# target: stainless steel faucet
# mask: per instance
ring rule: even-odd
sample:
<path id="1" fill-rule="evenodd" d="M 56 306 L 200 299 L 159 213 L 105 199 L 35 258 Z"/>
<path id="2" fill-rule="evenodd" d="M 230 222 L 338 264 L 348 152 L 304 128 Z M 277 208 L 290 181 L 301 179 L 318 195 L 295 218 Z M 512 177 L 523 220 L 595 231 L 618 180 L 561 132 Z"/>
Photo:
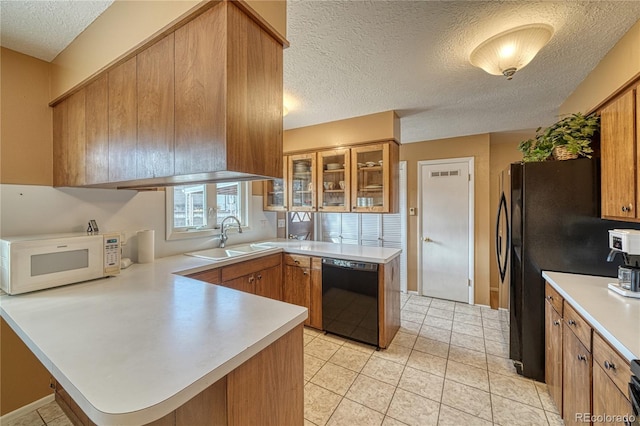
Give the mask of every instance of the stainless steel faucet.
<path id="1" fill-rule="evenodd" d="M 228 239 L 227 233 L 227 229 L 225 229 L 225 222 L 230 219 L 234 220 L 236 223 L 238 227 L 238 232 L 242 234 L 242 230 L 240 221 L 234 216 L 227 216 L 229 217 L 225 217 L 221 223 L 220 245 L 221 249 L 225 247 L 225 244 Z"/>

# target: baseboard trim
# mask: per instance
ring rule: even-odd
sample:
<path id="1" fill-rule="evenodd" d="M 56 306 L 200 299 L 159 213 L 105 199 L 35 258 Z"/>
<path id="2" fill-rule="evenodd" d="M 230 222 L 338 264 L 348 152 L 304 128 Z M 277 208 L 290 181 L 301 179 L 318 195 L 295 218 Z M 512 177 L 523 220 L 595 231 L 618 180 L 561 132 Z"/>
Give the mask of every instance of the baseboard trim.
<path id="1" fill-rule="evenodd" d="M 29 404 L 19 408 L 0 417 L 0 425 L 3 425 L 20 417 L 38 409 L 47 404 L 54 401 L 54 395 L 52 392 L 51 394 Z"/>
<path id="2" fill-rule="evenodd" d="M 406 292 L 411 295 L 417 295 L 415 296 L 419 295 L 417 291 L 413 291 L 414 290 Z"/>

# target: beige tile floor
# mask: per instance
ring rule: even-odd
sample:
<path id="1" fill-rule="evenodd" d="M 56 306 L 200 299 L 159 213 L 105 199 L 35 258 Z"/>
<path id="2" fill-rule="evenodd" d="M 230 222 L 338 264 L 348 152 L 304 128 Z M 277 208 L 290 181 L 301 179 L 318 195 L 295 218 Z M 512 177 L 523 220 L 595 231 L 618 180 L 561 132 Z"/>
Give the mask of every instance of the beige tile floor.
<path id="1" fill-rule="evenodd" d="M 402 295 L 402 327 L 388 349 L 377 351 L 372 347 L 304 328 L 305 426 L 343 425 L 348 426 L 443 425 L 499 425 L 503 426 L 532 425 L 563 425 L 544 384 L 525 379 L 517 375 L 508 356 L 508 313 L 470 305 L 412 295 Z M 10 426 L 70 426 L 70 422 L 59 407 L 54 402 L 5 425 Z"/>
<path id="2" fill-rule="evenodd" d="M 55 401 L 54 401 L 32 412 L 12 421 L 2 424 L 2 426 L 44 426 L 42 425 L 51 426 L 72 426 L 71 422 L 64 413 Z"/>
<path id="3" fill-rule="evenodd" d="M 402 326 L 388 350 L 375 351 L 373 347 L 356 343 L 310 329 L 304 330 L 305 358 L 305 425 L 418 425 L 422 426 L 433 425 L 559 425 L 563 424 L 544 384 L 519 377 L 508 357 L 508 313 L 470 305 L 412 295 L 402 295 Z"/>

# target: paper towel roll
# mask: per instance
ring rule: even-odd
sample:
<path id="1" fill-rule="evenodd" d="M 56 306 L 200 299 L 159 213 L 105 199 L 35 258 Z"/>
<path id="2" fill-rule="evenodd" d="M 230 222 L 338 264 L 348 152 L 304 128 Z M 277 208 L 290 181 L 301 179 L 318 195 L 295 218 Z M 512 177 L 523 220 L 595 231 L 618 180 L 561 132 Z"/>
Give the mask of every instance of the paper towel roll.
<path id="1" fill-rule="evenodd" d="M 150 263 L 154 261 L 154 238 L 155 230 L 143 230 L 137 232 L 138 242 L 138 263 Z"/>

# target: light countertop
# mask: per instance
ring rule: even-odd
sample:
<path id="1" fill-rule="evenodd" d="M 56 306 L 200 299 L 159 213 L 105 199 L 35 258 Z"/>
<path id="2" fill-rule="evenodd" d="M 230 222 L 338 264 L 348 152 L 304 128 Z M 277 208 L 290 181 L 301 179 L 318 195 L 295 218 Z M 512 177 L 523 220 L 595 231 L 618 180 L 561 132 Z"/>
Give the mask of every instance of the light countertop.
<path id="1" fill-rule="evenodd" d="M 264 241 L 263 243 L 282 248 L 284 252 L 288 253 L 322 257 L 336 258 L 350 260 L 384 264 L 389 262 L 401 254 L 401 249 L 383 247 L 362 246 L 347 244 L 339 244 L 326 242 L 302 240 L 280 239 Z"/>
<path id="2" fill-rule="evenodd" d="M 543 276 L 579 313 L 586 320 L 593 326 L 596 331 L 600 334 L 628 360 L 640 359 L 640 299 L 636 299 L 624 297 L 608 289 L 608 283 L 615 282 L 615 278 L 593 276 L 543 271 Z"/>
<path id="3" fill-rule="evenodd" d="M 135 264 L 121 272 L 121 276 L 14 296 L 0 295 L 0 314 L 93 421 L 98 424 L 144 424 L 166 415 L 223 377 L 305 320 L 308 314 L 304 308 L 205 283 L 181 276 L 281 252 L 386 264 L 401 253 L 398 249 L 291 240 L 269 240 L 270 249 L 220 261 L 181 255 L 158 259 L 151 264 Z"/>
<path id="4" fill-rule="evenodd" d="M 0 313 L 21 338 L 90 418 L 97 424 L 143 424 L 161 417 L 177 408 L 300 324 L 307 318 L 307 309 L 297 306 L 205 283 L 174 274 L 179 271 L 211 268 L 212 261 L 181 255 L 161 259 L 149 264 L 134 264 L 117 277 L 92 281 L 16 296 L 0 295 Z M 241 261 L 256 257 L 252 255 L 236 259 Z"/>

